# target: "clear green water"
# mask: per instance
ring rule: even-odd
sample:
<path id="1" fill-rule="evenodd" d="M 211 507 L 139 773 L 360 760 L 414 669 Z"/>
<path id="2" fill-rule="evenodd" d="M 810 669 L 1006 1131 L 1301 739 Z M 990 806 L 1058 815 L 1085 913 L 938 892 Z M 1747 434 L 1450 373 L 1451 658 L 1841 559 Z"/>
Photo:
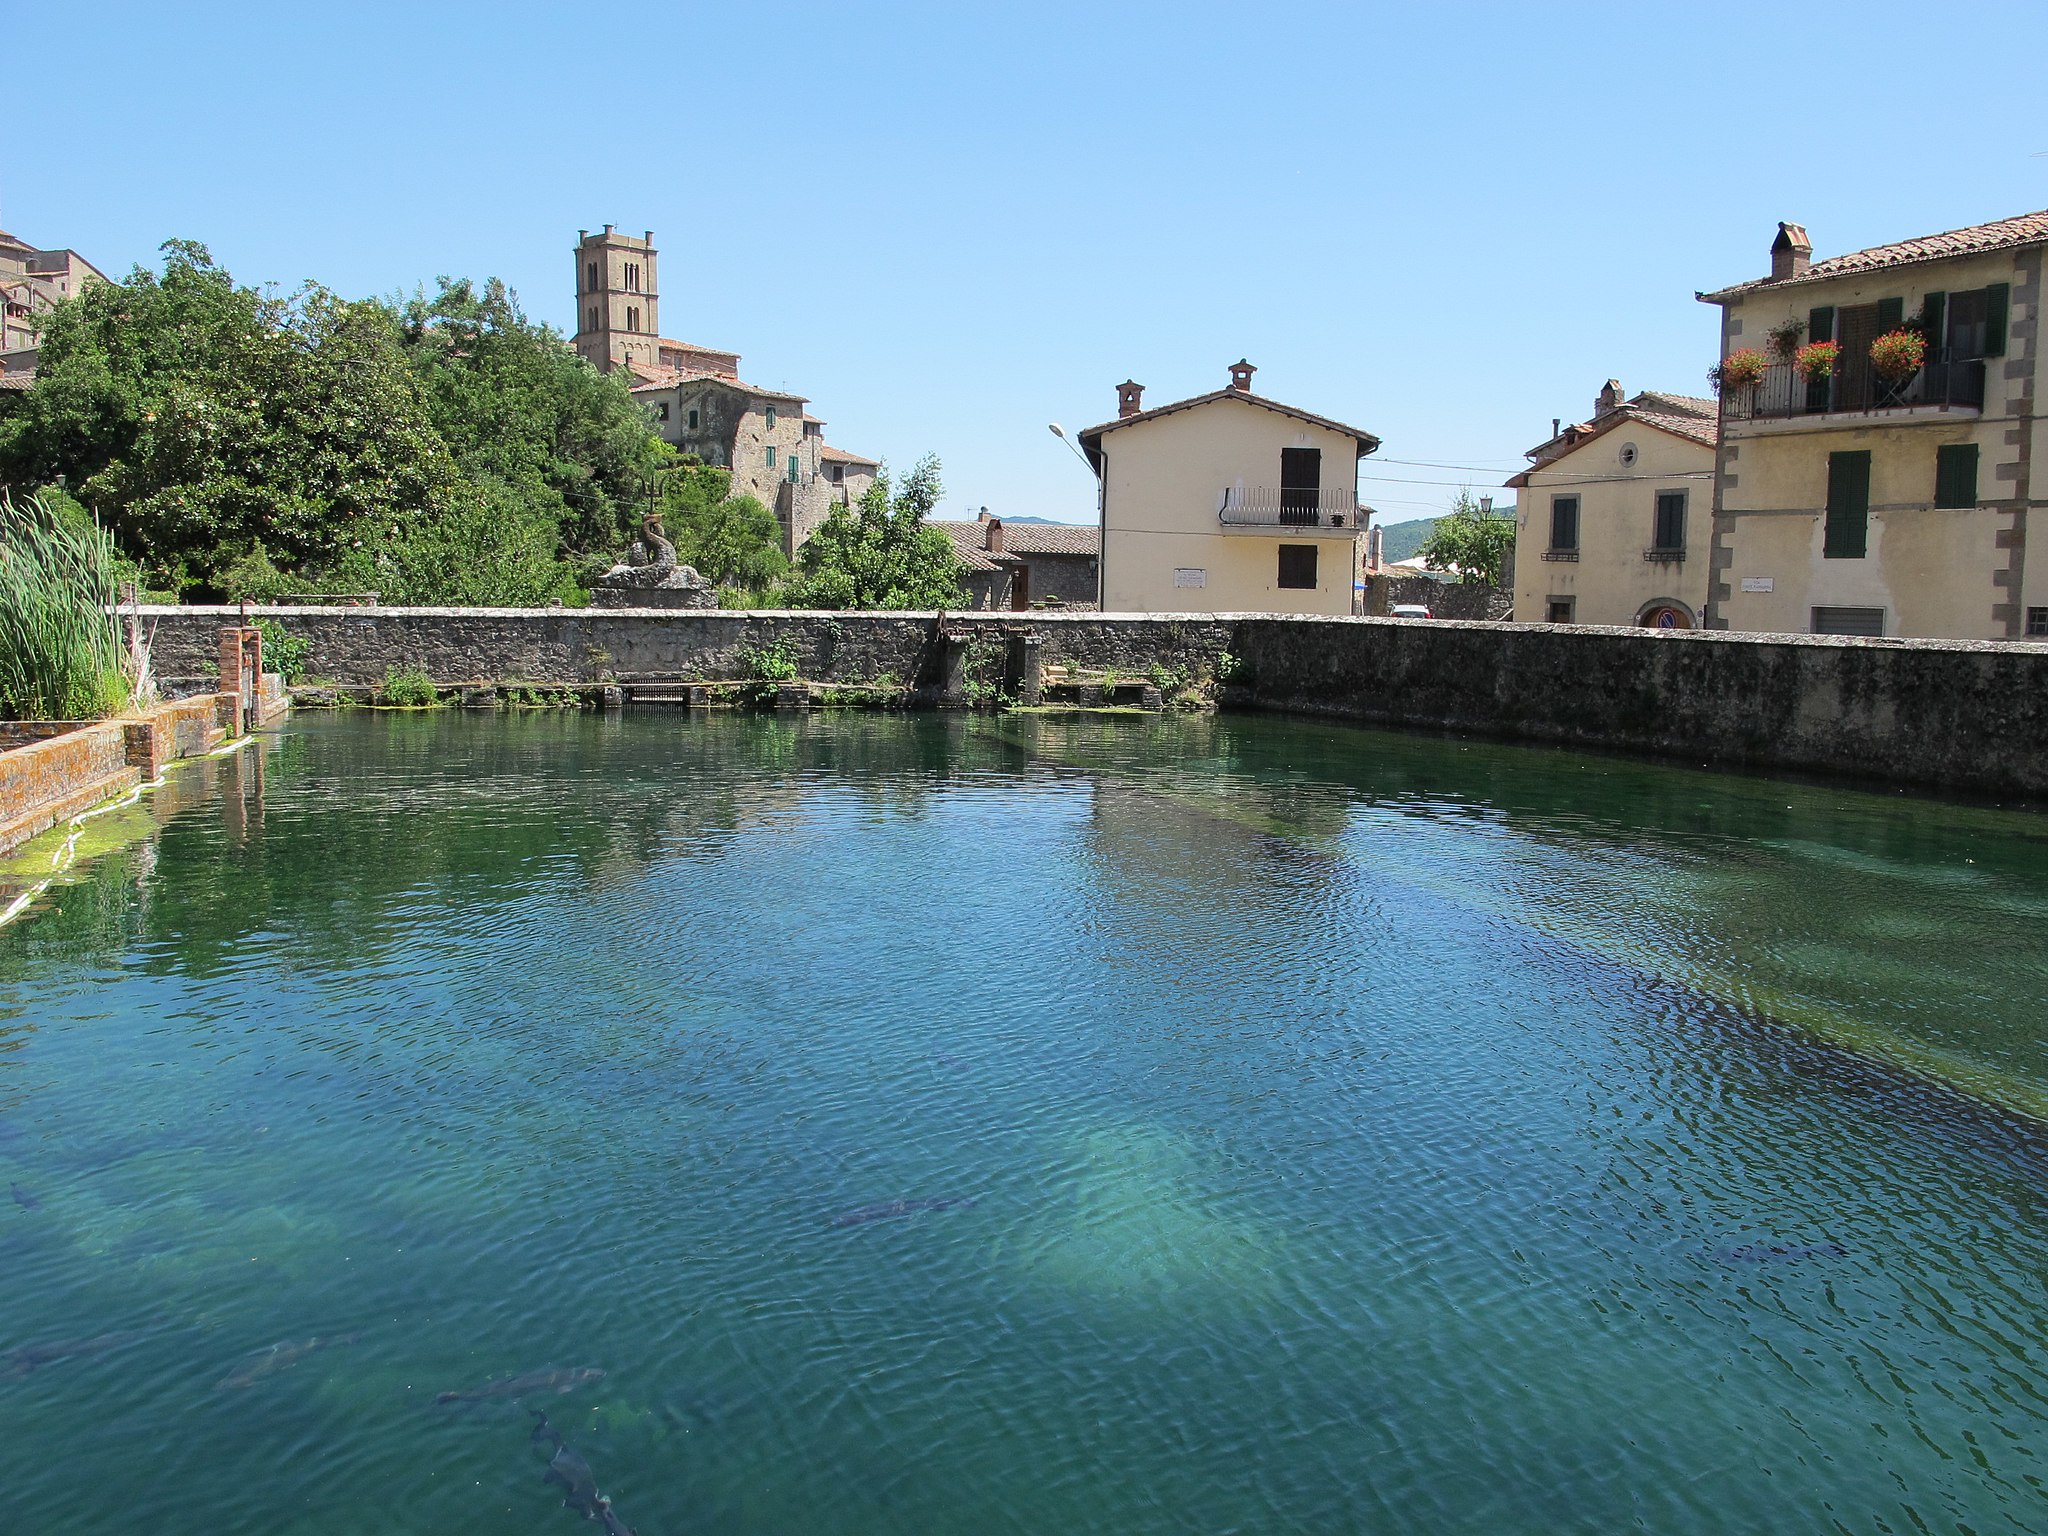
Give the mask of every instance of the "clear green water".
<path id="1" fill-rule="evenodd" d="M 258 753 L 208 766 L 98 830 L 102 851 L 0 941 L 0 1177 L 37 1205 L 0 1198 L 0 1531 L 547 1533 L 586 1529 L 541 1482 L 526 1410 L 544 1407 L 639 1533 L 2023 1531 L 2048 1526 L 2048 1144 L 2021 1108 L 2048 1102 L 2042 1007 L 2048 822 L 1995 811 L 1291 722 L 359 716 L 304 720 Z M 434 1395 L 518 1372 L 583 1366 L 608 1373 L 574 1393 L 436 1406 Z M 253 1351 L 353 1334 L 271 1372 L 248 1371 Z M 835 1216 L 896 1201 L 971 1201 L 839 1226 Z M 26 1370 L 8 1351 L 83 1338 L 96 1345 Z"/>

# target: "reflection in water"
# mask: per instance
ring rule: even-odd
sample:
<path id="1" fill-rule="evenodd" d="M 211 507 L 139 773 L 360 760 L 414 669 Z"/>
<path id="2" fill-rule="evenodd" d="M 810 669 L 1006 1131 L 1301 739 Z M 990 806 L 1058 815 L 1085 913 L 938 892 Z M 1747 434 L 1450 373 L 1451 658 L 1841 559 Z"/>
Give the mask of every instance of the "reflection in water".
<path id="1" fill-rule="evenodd" d="M 2035 1120 L 1998 1111 L 2048 1093 L 2037 1015 L 2048 848 L 2032 818 L 1780 783 L 1279 721 L 548 716 L 305 719 L 258 751 L 199 765 L 121 815 L 53 898 L 0 937 L 0 1180 L 29 1198 L 0 1201 L 0 1395 L 13 1455 L 0 1526 L 359 1532 L 367 1508 L 408 1528 L 561 1530 L 563 1488 L 602 1518 L 596 1477 L 643 1531 L 890 1531 L 2028 1529 L 2040 1524 L 2048 1162 Z"/>

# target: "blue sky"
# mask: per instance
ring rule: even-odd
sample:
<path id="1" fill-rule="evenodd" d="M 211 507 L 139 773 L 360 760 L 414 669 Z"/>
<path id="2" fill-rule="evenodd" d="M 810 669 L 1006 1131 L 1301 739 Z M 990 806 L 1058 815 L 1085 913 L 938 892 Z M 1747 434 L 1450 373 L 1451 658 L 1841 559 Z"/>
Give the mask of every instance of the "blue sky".
<path id="1" fill-rule="evenodd" d="M 1951 11 L 1904 4 L 1110 4 L 964 5 L 220 4 L 47 6 L 0 0 L 10 35 L 35 39 L 3 66 L 11 122 L 37 125 L 0 157 L 0 225 L 37 244 L 71 246 L 117 276 L 172 236 L 200 239 L 243 281 L 319 280 L 346 294 L 389 293 L 446 274 L 505 277 L 534 316 L 571 327 L 574 232 L 608 223 L 658 236 L 664 334 L 742 352 L 745 377 L 808 394 L 833 443 L 905 465 L 930 450 L 944 459 L 948 508 L 1087 520 L 1093 482 L 1044 424 L 1081 427 L 1114 414 L 1114 383 L 1135 376 L 1152 405 L 1219 387 L 1240 354 L 1259 366 L 1258 390 L 1383 437 L 1360 489 L 1390 523 L 1440 510 L 1461 483 L 1496 487 L 1557 416 L 1584 416 L 1602 380 L 1702 393 L 1716 329 L 1693 292 L 1762 273 L 1778 218 L 1805 222 L 1821 255 L 2048 206 L 2048 126 L 2037 125 L 2048 6 L 1990 1 Z"/>

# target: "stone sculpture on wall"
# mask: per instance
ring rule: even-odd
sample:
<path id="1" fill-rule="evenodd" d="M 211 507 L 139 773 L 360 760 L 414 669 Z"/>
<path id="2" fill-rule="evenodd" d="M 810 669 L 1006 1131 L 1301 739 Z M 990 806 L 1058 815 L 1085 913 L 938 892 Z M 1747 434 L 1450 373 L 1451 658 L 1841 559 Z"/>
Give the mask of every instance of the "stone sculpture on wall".
<path id="1" fill-rule="evenodd" d="M 690 566 L 678 563 L 673 543 L 667 540 L 659 514 L 649 513 L 642 519 L 642 536 L 632 544 L 623 563 L 613 566 L 592 586 L 593 607 L 715 608 L 718 604 L 716 588 Z"/>

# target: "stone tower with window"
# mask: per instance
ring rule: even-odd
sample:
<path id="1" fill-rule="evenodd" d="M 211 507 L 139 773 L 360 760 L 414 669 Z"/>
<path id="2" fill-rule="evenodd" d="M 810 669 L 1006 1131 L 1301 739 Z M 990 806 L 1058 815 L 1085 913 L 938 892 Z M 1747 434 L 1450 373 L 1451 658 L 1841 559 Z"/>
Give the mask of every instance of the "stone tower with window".
<path id="1" fill-rule="evenodd" d="M 574 341 L 577 352 L 603 372 L 630 363 L 653 369 L 659 362 L 657 255 L 650 231 L 638 239 L 617 232 L 608 224 L 600 234 L 580 231 L 576 255 L 577 330 Z"/>

